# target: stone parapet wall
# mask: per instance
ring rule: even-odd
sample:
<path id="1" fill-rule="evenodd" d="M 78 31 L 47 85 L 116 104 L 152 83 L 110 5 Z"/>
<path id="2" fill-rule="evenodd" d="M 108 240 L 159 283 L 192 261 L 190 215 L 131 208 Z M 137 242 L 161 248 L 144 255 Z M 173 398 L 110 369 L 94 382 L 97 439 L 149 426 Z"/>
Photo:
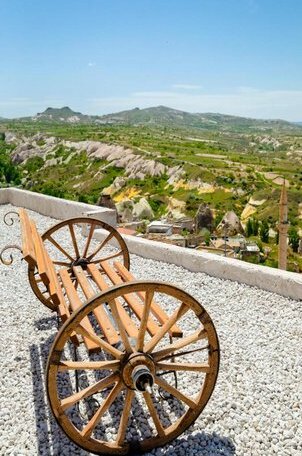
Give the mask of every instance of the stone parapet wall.
<path id="1" fill-rule="evenodd" d="M 18 207 L 23 207 L 39 213 L 43 215 L 58 219 L 64 219 L 82 216 L 93 212 L 93 216 L 114 226 L 116 225 L 116 213 L 111 209 L 73 201 L 28 191 L 15 188 L 8 188 L 6 189 L 0 189 L 0 204 L 5 204 L 9 203 Z"/>
<path id="2" fill-rule="evenodd" d="M 295 299 L 302 300 L 302 274 L 295 273 L 250 263 L 235 259 L 209 253 L 181 247 L 127 235 L 123 235 L 128 247 L 130 253 L 136 254 L 142 257 L 174 264 L 183 267 L 192 272 L 203 272 L 217 278 L 226 279 L 253 286 L 288 297 Z M 105 233 L 100 230 L 96 230 L 94 237 L 100 240 L 104 239 Z"/>
<path id="3" fill-rule="evenodd" d="M 239 282 L 295 299 L 302 300 L 302 274 L 295 273 L 249 263 L 234 259 L 168 244 L 127 235 L 123 235 L 131 253 L 144 257 L 181 266 L 192 272 L 203 272 L 215 277 Z M 116 216 L 114 210 L 82 203 L 75 202 L 14 188 L 0 189 L 0 205 L 9 203 L 15 206 L 23 207 L 37 212 L 43 215 L 59 219 L 65 219 L 78 216 L 87 215 L 100 219 L 115 226 Z M 94 237 L 100 240 L 104 239 L 104 231 L 96 230 Z"/>

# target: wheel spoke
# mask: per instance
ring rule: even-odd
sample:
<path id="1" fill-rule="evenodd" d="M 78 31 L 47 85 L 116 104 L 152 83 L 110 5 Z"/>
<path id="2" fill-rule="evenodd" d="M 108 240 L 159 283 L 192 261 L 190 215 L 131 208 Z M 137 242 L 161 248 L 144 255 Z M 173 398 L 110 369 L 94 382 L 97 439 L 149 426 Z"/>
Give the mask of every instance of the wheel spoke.
<path id="1" fill-rule="evenodd" d="M 35 277 L 35 281 L 38 285 L 38 283 L 42 282 L 42 281 L 41 277 L 40 279 L 36 279 Z"/>
<path id="2" fill-rule="evenodd" d="M 162 370 L 183 371 L 194 371 L 207 373 L 210 372 L 210 367 L 208 364 L 196 363 L 174 363 L 176 362 L 169 363 L 165 363 L 159 362 L 161 363 L 157 363 L 156 367 L 158 370 Z"/>
<path id="3" fill-rule="evenodd" d="M 186 304 L 182 303 L 180 306 L 166 322 L 161 328 L 152 338 L 147 344 L 144 351 L 148 353 L 151 352 L 158 343 L 170 329 L 178 320 L 180 318 L 189 310 L 189 308 Z"/>
<path id="4" fill-rule="evenodd" d="M 52 260 L 53 264 L 61 266 L 66 266 L 70 267 L 70 263 L 58 261 L 53 261 Z"/>
<path id="5" fill-rule="evenodd" d="M 113 383 L 119 380 L 119 375 L 117 374 L 111 374 L 111 375 L 86 388 L 81 391 L 70 396 L 66 398 L 61 401 L 61 406 L 64 412 L 66 410 L 81 400 L 94 394 L 109 386 Z"/>
<path id="6" fill-rule="evenodd" d="M 75 253 L 77 259 L 78 257 L 79 259 L 80 255 L 78 247 L 74 230 L 73 224 L 71 223 L 68 224 L 68 225 L 70 232 Z"/>
<path id="7" fill-rule="evenodd" d="M 82 257 L 85 258 L 89 249 L 89 248 L 91 241 L 95 228 L 95 224 L 96 223 L 92 222 L 90 228 L 87 240 L 83 253 Z"/>
<path id="8" fill-rule="evenodd" d="M 189 407 L 194 409 L 197 405 L 196 402 L 191 399 L 172 386 L 163 379 L 155 375 L 155 379 L 154 379 L 158 386 L 159 386 L 178 399 L 183 402 L 187 404 Z"/>
<path id="9" fill-rule="evenodd" d="M 145 391 L 143 394 L 145 401 L 149 410 L 151 416 L 154 423 L 159 436 L 162 437 L 165 435 L 165 431 L 161 423 L 154 405 L 151 395 L 147 392 Z"/>
<path id="10" fill-rule="evenodd" d="M 124 345 L 125 349 L 127 353 L 132 353 L 133 349 L 129 341 L 125 328 L 123 324 L 123 321 L 119 314 L 116 302 L 115 300 L 112 300 L 108 302 L 111 309 L 113 316 L 118 327 L 121 339 Z"/>
<path id="11" fill-rule="evenodd" d="M 123 353 L 119 350 L 115 348 L 107 342 L 87 330 L 84 326 L 80 325 L 75 329 L 78 333 L 87 337 L 94 342 L 101 348 L 112 355 L 113 357 L 117 359 L 121 359 L 123 355 Z"/>
<path id="12" fill-rule="evenodd" d="M 123 253 L 123 250 L 119 250 L 118 252 L 110 255 L 106 257 L 92 261 L 90 262 L 93 263 L 99 263 L 110 260 L 110 259 L 115 258 L 119 256 Z"/>
<path id="13" fill-rule="evenodd" d="M 73 262 L 74 260 L 66 251 L 62 246 L 56 242 L 50 234 L 46 239 L 52 243 L 61 253 Z"/>
<path id="14" fill-rule="evenodd" d="M 87 260 L 91 261 L 92 258 L 107 244 L 114 235 L 114 234 L 112 231 L 104 240 L 96 250 L 91 254 L 87 257 Z"/>
<path id="15" fill-rule="evenodd" d="M 109 394 L 103 403 L 92 418 L 84 428 L 81 433 L 82 436 L 87 438 L 90 437 L 93 431 L 99 422 L 106 411 L 111 405 L 122 390 L 124 386 L 122 381 L 119 381 L 114 387 Z"/>
<path id="16" fill-rule="evenodd" d="M 132 402 L 134 394 L 134 390 L 127 389 L 123 410 L 119 427 L 116 441 L 118 445 L 122 445 L 124 441 L 126 433 L 127 427 L 128 422 L 131 409 Z"/>
<path id="17" fill-rule="evenodd" d="M 97 370 L 114 370 L 118 368 L 120 364 L 121 363 L 117 360 L 111 360 L 107 361 L 76 361 L 78 362 L 72 361 L 61 361 L 59 364 L 58 370 L 60 371 L 73 370 L 84 370 L 88 369 Z"/>
<path id="18" fill-rule="evenodd" d="M 199 348 L 177 353 L 173 352 L 173 353 L 168 355 L 161 358 L 160 359 L 161 361 L 165 360 L 182 356 L 198 352 L 198 351 L 209 350 L 209 345 L 202 347 Z"/>
<path id="19" fill-rule="evenodd" d="M 169 345 L 166 347 L 154 353 L 154 359 L 155 361 L 159 360 L 165 356 L 166 355 L 170 353 L 180 349 L 190 344 L 192 344 L 198 341 L 207 337 L 207 332 L 203 329 L 199 329 L 201 330 L 198 330 L 192 334 L 182 339 L 181 339 L 174 343 Z"/>
<path id="20" fill-rule="evenodd" d="M 145 302 L 142 316 L 138 335 L 137 339 L 136 348 L 137 351 L 143 351 L 145 333 L 147 328 L 147 324 L 151 307 L 152 299 L 153 301 L 154 292 L 152 291 L 147 291 L 145 295 Z"/>

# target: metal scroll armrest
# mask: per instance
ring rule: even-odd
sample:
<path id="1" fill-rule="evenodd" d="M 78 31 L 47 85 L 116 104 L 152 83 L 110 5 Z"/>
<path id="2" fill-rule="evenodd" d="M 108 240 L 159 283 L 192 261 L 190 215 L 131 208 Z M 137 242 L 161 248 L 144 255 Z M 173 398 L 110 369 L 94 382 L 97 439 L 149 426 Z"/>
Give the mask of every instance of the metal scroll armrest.
<path id="1" fill-rule="evenodd" d="M 2 249 L 0 253 L 0 261 L 5 265 L 11 265 L 13 262 L 13 257 L 11 253 L 10 252 L 9 259 L 5 259 L 4 257 L 4 253 L 8 250 L 12 249 L 16 249 L 20 251 L 22 254 L 22 250 L 20 246 L 13 244 L 9 244 Z M 12 226 L 17 218 L 18 221 L 19 220 L 19 216 L 18 212 L 14 211 L 10 211 L 5 214 L 3 219 L 4 223 L 8 226 Z"/>
<path id="2" fill-rule="evenodd" d="M 10 211 L 6 213 L 3 218 L 4 223 L 8 226 L 12 226 L 17 218 L 18 221 L 19 219 L 19 213 L 15 211 Z"/>
<path id="3" fill-rule="evenodd" d="M 12 245 L 8 245 L 3 248 L 0 253 L 0 259 L 3 264 L 8 266 L 12 264 L 13 262 L 13 257 L 12 253 L 9 254 L 9 258 L 11 259 L 5 259 L 3 255 L 5 251 L 12 249 L 16 249 L 20 251 L 22 254 L 22 250 L 20 246 L 13 244 Z"/>

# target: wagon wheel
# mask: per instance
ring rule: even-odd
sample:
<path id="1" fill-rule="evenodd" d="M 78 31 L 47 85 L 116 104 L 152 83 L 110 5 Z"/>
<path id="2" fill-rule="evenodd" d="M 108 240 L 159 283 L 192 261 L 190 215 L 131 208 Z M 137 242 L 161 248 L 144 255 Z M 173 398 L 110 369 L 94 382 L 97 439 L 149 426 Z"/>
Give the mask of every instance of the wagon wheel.
<path id="1" fill-rule="evenodd" d="M 59 268 L 71 268 L 71 266 L 81 265 L 83 268 L 90 263 L 99 263 L 100 261 L 113 259 L 120 260 L 128 270 L 130 266 L 130 260 L 127 245 L 117 230 L 110 225 L 97 219 L 83 217 L 67 219 L 55 225 L 49 229 L 42 235 L 42 239 L 51 258 L 55 266 Z M 29 281 L 33 291 L 39 300 L 48 307 L 53 310 L 55 308 L 48 292 L 40 278 L 37 269 L 29 267 L 28 272 Z M 96 241 L 92 239 L 95 229 L 102 229 L 104 237 L 102 241 L 95 245 Z M 114 243 L 116 250 L 107 254 L 103 251 L 108 249 L 109 242 Z M 79 225 L 86 225 L 86 230 L 87 238 L 83 237 L 80 231 Z"/>
<path id="2" fill-rule="evenodd" d="M 85 450 L 100 454 L 132 454 L 136 451 L 146 451 L 175 439 L 194 422 L 206 405 L 214 389 L 219 367 L 219 344 L 214 325 L 206 310 L 189 294 L 171 285 L 158 282 L 142 282 L 138 281 L 116 286 L 92 299 L 73 314 L 60 330 L 54 342 L 48 359 L 46 377 L 48 397 L 51 408 L 57 421 L 69 438 Z M 92 321 L 92 311 L 100 307 L 109 309 L 122 341 L 114 346 L 108 344 L 102 336 L 101 329 L 94 325 L 94 335 L 85 330 L 83 322 L 86 316 Z M 117 303 L 123 304 L 123 296 L 132 294 L 141 299 L 143 312 L 140 320 L 133 319 L 137 327 L 137 337 L 128 337 L 127 327 L 119 316 Z M 90 338 L 100 347 L 99 353 L 90 355 L 81 343 L 79 360 L 72 357 L 68 341 L 73 331 Z M 168 320 L 152 335 L 145 329 L 150 316 L 150 304 L 155 301 L 167 310 Z M 183 332 L 183 337 L 170 345 L 169 330 L 176 324 Z M 85 380 L 77 390 L 76 373 L 80 374 Z M 178 374 L 178 387 L 174 385 L 173 374 L 176 370 Z"/>

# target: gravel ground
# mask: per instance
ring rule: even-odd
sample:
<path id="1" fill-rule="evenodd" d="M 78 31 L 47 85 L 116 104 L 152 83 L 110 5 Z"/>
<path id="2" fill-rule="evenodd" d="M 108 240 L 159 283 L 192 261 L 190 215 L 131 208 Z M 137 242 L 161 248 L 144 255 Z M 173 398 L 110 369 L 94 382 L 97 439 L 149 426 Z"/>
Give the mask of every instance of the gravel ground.
<path id="1" fill-rule="evenodd" d="M 221 365 L 218 380 L 212 398 L 202 414 L 191 428 L 180 437 L 165 447 L 152 450 L 151 455 L 192 455 L 280 455 L 297 456 L 302 454 L 301 401 L 302 397 L 301 364 L 301 303 L 281 296 L 239 283 L 217 279 L 202 273 L 193 273 L 170 264 L 145 259 L 131 255 L 131 269 L 136 277 L 167 281 L 180 286 L 202 302 L 214 321 L 220 339 L 221 355 Z M 87 455 L 88 453 L 75 447 L 65 436 L 57 426 L 48 407 L 44 385 L 44 368 L 51 343 L 56 332 L 56 319 L 33 295 L 27 278 L 26 263 L 20 262 L 18 252 L 11 267 L 0 266 L 0 396 L 1 400 L 0 417 L 0 455 Z M 21 243 L 18 223 L 10 228 L 1 223 L 1 248 L 8 243 Z M 55 221 L 32 213 L 41 233 Z M 13 207 L 0 205 L 0 219 Z"/>

